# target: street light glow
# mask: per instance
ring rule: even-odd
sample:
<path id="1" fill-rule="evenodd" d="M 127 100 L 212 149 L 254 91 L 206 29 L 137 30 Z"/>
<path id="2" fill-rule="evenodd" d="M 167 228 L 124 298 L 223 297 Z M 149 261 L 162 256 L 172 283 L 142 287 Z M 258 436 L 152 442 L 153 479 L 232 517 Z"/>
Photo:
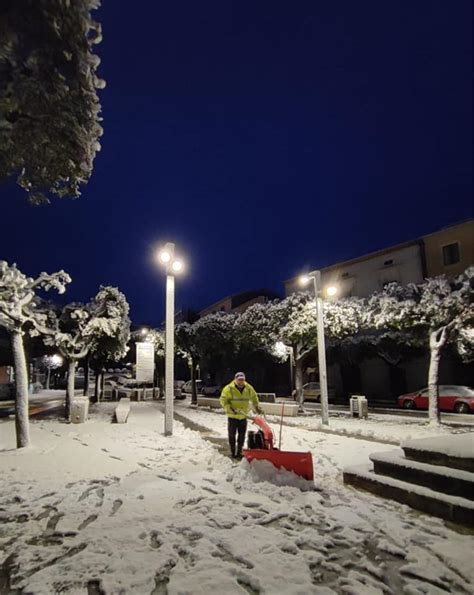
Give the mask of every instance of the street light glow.
<path id="1" fill-rule="evenodd" d="M 162 262 L 166 264 L 170 262 L 171 258 L 171 254 L 168 251 L 164 250 L 162 252 L 161 250 L 159 257 Z"/>
<path id="2" fill-rule="evenodd" d="M 148 329 L 146 328 L 142 328 L 141 330 L 141 334 L 144 335 L 148 334 Z"/>
<path id="3" fill-rule="evenodd" d="M 338 288 L 335 286 L 329 286 L 326 290 L 327 295 L 330 297 L 331 297 L 335 296 L 338 292 Z"/>
<path id="4" fill-rule="evenodd" d="M 172 270 L 177 273 L 178 273 L 182 271 L 184 266 L 183 262 L 179 260 L 175 260 L 172 264 Z"/>
<path id="5" fill-rule="evenodd" d="M 299 281 L 300 285 L 304 286 L 308 285 L 310 281 L 310 277 L 307 275 L 303 275 L 299 277 Z"/>
<path id="6" fill-rule="evenodd" d="M 55 354 L 51 358 L 54 365 L 61 366 L 63 362 L 62 356 Z"/>

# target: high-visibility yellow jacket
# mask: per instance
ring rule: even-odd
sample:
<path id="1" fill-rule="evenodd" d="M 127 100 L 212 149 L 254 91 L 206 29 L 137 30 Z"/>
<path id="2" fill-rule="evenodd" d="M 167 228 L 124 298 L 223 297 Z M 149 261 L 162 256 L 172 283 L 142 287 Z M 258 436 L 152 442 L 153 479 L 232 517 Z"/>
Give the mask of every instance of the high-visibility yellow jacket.
<path id="1" fill-rule="evenodd" d="M 220 399 L 220 402 L 227 416 L 236 419 L 245 419 L 250 410 L 251 403 L 255 409 L 259 408 L 259 400 L 256 391 L 250 384 L 246 383 L 242 392 L 240 392 L 233 381 L 223 388 Z"/>

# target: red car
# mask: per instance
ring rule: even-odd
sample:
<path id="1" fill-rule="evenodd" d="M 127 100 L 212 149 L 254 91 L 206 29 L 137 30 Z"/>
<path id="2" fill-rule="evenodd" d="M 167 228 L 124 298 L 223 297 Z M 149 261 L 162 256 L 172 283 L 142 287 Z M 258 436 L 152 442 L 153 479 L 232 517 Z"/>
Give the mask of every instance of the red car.
<path id="1" fill-rule="evenodd" d="M 454 411 L 458 413 L 468 413 L 474 410 L 474 389 L 466 386 L 446 385 L 439 385 L 440 409 L 446 411 Z M 398 402 L 399 406 L 405 409 L 428 409 L 428 387 L 415 392 L 402 395 L 398 397 Z"/>

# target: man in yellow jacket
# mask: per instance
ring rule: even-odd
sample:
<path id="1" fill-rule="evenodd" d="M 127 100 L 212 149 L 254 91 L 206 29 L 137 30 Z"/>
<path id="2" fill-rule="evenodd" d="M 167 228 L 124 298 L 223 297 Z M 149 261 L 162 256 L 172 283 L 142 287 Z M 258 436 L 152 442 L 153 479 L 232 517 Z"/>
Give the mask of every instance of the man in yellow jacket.
<path id="1" fill-rule="evenodd" d="M 257 413 L 262 413 L 256 391 L 247 381 L 244 372 L 237 372 L 233 381 L 224 387 L 221 394 L 220 402 L 228 418 L 228 434 L 230 449 L 232 457 L 240 459 L 242 456 L 242 450 L 245 439 L 247 424 L 247 418 L 251 404 Z M 236 443 L 236 433 L 237 435 L 237 446 Z"/>

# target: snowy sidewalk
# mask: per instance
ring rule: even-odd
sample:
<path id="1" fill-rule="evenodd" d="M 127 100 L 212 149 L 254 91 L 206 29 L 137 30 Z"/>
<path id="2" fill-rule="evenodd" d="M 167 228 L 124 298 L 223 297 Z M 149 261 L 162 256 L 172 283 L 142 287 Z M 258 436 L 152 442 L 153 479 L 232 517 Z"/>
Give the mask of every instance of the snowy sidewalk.
<path id="1" fill-rule="evenodd" d="M 263 465 L 253 470 L 244 461 L 237 466 L 197 433 L 175 422 L 173 437 L 163 437 L 163 418 L 156 403 L 133 403 L 128 424 L 111 424 L 112 403 L 93 407 L 91 419 L 85 424 L 74 426 L 48 419 L 32 423 L 33 449 L 14 451 L 14 421 L 0 422 L 0 518 L 0 563 L 3 567 L 4 593 L 6 575 L 11 573 L 12 588 L 39 595 L 57 592 L 80 594 L 104 592 L 108 594 L 198 594 L 203 593 L 251 594 L 410 593 L 471 593 L 473 589 L 472 536 L 455 532 L 439 520 L 419 514 L 403 506 L 343 487 L 340 470 L 348 462 L 362 461 L 374 448 L 374 443 L 285 427 L 284 446 L 305 448 L 310 443 L 316 459 L 316 490 L 302 491 L 292 485 L 275 485 L 292 479 Z M 226 420 L 222 415 L 189 410 L 190 418 L 223 436 Z"/>
<path id="2" fill-rule="evenodd" d="M 310 415 L 298 417 L 285 417 L 283 421 L 283 433 L 286 434 L 286 427 L 294 427 L 314 432 L 318 432 L 395 445 L 399 445 L 402 441 L 417 438 L 428 438 L 442 435 L 447 436 L 453 434 L 474 433 L 474 426 L 462 427 L 444 424 L 437 428 L 429 425 L 427 421 L 411 417 L 370 414 L 368 419 L 353 418 L 346 414 L 342 415 L 338 413 L 329 417 L 329 425 L 323 426 L 319 415 Z M 225 419 L 223 411 L 202 407 L 194 410 L 187 401 L 175 405 L 176 411 L 181 414 L 184 410 L 190 419 L 201 420 L 214 418 L 205 416 L 219 414 Z M 266 417 L 271 424 L 275 431 L 279 431 L 280 417 L 268 415 Z M 200 411 L 196 414 L 191 412 Z"/>

